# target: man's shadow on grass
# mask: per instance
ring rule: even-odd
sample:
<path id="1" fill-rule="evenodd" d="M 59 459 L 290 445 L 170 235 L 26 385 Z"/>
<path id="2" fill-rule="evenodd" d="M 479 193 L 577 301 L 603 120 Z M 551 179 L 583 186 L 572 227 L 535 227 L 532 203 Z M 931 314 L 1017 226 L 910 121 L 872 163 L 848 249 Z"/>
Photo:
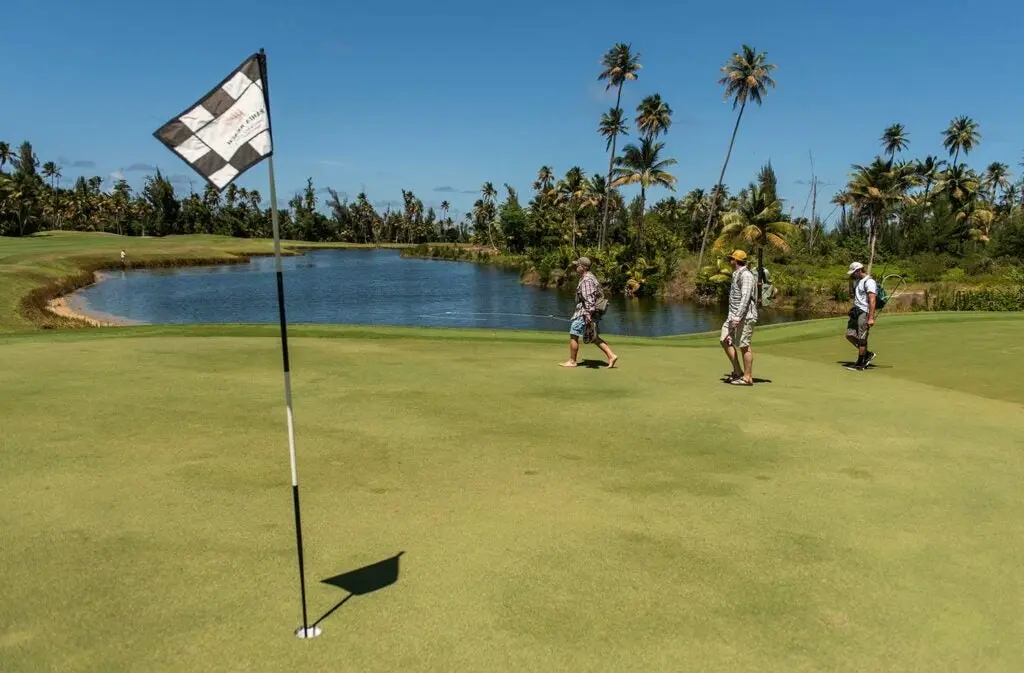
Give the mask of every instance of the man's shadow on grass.
<path id="1" fill-rule="evenodd" d="M 770 379 L 768 379 L 753 377 L 752 380 L 755 385 L 759 384 L 767 383 L 770 384 L 774 382 Z M 725 384 L 732 385 L 731 380 L 727 377 L 722 376 L 721 381 Z"/>
<path id="2" fill-rule="evenodd" d="M 873 369 L 891 369 L 894 367 L 891 365 L 877 365 L 872 363 L 868 365 L 866 369 L 870 370 Z M 837 363 L 845 367 L 851 367 L 856 365 L 856 361 L 837 361 Z"/>
<path id="3" fill-rule="evenodd" d="M 365 595 L 387 587 L 395 583 L 399 576 L 399 559 L 405 552 L 401 552 L 394 556 L 376 563 L 323 580 L 322 583 L 329 584 L 349 592 L 347 596 L 329 610 L 315 622 L 314 626 L 318 625 L 339 609 L 347 602 L 355 596 Z"/>
<path id="4" fill-rule="evenodd" d="M 578 362 L 578 367 L 584 367 L 590 369 L 604 369 L 608 368 L 607 362 L 602 360 L 583 359 Z"/>

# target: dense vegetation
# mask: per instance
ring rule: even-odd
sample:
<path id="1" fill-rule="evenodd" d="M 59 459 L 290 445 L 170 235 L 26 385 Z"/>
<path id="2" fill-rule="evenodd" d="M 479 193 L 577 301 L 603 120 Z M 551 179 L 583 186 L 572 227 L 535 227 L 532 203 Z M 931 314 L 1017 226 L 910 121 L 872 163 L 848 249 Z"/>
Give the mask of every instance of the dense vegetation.
<path id="1" fill-rule="evenodd" d="M 559 177 L 550 165 L 539 168 L 530 195 L 522 197 L 507 183 L 503 200 L 492 182 L 485 183 L 469 214 L 455 222 L 447 200 L 435 212 L 410 191 L 403 191 L 403 208 L 378 212 L 363 192 L 350 202 L 331 188 L 323 204 L 311 179 L 281 212 L 282 237 L 296 240 L 373 243 L 465 242 L 519 258 L 544 278 L 565 268 L 582 252 L 594 257 L 599 274 L 615 289 L 632 294 L 654 294 L 668 279 L 686 275 L 695 293 L 714 294 L 727 277 L 720 266 L 722 251 L 738 244 L 769 257 L 766 264 L 780 270 L 829 266 L 855 258 L 899 264 L 916 281 L 937 280 L 955 266 L 964 277 L 1010 273 L 1024 257 L 1024 217 L 1021 206 L 1022 182 L 1015 182 L 1008 164 L 996 162 L 978 171 L 965 162 L 982 140 L 978 123 L 960 116 L 933 137 L 949 157 L 905 158 L 912 138 L 903 124 L 893 124 L 881 135 L 880 153 L 867 163 L 852 165 L 849 183 L 831 200 L 832 213 L 822 219 L 814 206 L 810 218 L 792 217 L 776 193 L 776 177 L 769 162 L 747 186 L 733 192 L 723 182 L 743 115 L 750 102 L 760 106 L 776 83 L 766 54 L 745 45 L 723 66 L 720 82 L 737 115 L 719 178 L 711 189 L 693 188 L 680 198 L 671 195 L 652 202 L 652 191 L 677 191 L 667 146 L 673 111 L 657 92 L 645 96 L 631 116 L 621 106 L 622 90 L 639 82 L 640 56 L 629 45 L 617 44 L 603 57 L 598 78 L 616 92 L 616 105 L 601 116 L 596 129 L 609 154 L 608 172 L 573 166 Z M 41 230 L 70 229 L 156 236 L 197 233 L 266 238 L 271 233 L 270 214 L 259 191 L 229 186 L 222 194 L 208 186 L 203 192 L 179 195 L 163 174 L 151 175 L 137 194 L 121 179 L 104 192 L 102 178 L 80 178 L 70 187 L 61 186 L 61 168 L 51 161 L 41 164 L 28 141 L 16 150 L 0 141 L 0 234 L 19 237 Z M 640 187 L 627 201 L 619 188 Z M 455 257 L 467 253 L 432 253 Z"/>

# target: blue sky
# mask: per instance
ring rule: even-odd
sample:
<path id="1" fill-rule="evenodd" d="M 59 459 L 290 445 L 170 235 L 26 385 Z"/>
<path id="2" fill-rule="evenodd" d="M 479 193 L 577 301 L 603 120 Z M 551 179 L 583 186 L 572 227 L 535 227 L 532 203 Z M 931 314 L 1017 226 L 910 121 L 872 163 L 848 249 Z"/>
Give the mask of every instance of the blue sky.
<path id="1" fill-rule="evenodd" d="M 399 200 L 402 187 L 412 189 L 430 206 L 448 198 L 455 214 L 468 210 L 485 180 L 527 192 L 539 166 L 549 163 L 560 175 L 576 163 L 590 173 L 608 169 L 603 140 L 596 135 L 597 119 L 615 102 L 596 79 L 601 55 L 616 41 L 631 42 L 642 57 L 640 80 L 627 84 L 622 103 L 631 113 L 642 96 L 658 91 L 676 112 L 665 152 L 678 160 L 679 196 L 694 187 L 710 187 L 717 177 L 735 117 L 717 82 L 721 65 L 744 41 L 769 54 L 778 83 L 761 108 L 747 109 L 725 181 L 735 190 L 753 178 L 759 166 L 770 158 L 779 176 L 781 191 L 798 216 L 805 210 L 812 153 L 821 186 L 818 208 L 829 214 L 828 200 L 855 163 L 867 163 L 879 150 L 878 138 L 888 123 L 903 122 L 910 133 L 912 155 L 943 154 L 940 133 L 954 116 L 965 114 L 979 121 L 983 142 L 967 161 L 978 168 L 1000 159 L 1019 176 L 1024 144 L 1024 87 L 1019 85 L 1019 10 L 1016 2 L 994 0 L 969 13 L 961 1 L 935 0 L 927 4 L 887 2 L 666 3 L 646 11 L 620 1 L 491 3 L 461 1 L 333 3 L 322 0 L 146 3 L 112 0 L 7 3 L 2 12 L 6 35 L 0 43 L 0 138 L 14 144 L 30 138 L 42 159 L 62 160 L 65 176 L 123 173 L 136 188 L 150 167 L 202 181 L 150 135 L 157 127 L 207 91 L 251 53 L 263 46 L 268 52 L 278 189 L 284 201 L 311 176 L 319 187 L 332 186 L 353 198 L 363 188 L 377 204 Z M 237 182 L 267 194 L 266 167 L 260 164 Z"/>

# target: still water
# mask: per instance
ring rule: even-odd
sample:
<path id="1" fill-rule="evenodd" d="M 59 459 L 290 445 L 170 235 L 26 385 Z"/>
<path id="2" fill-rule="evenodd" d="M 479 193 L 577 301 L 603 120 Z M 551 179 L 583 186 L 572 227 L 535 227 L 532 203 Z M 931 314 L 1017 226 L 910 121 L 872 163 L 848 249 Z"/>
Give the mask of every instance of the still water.
<path id="1" fill-rule="evenodd" d="M 401 258 L 396 250 L 313 250 L 300 257 L 283 257 L 286 305 L 289 323 L 309 323 L 488 328 L 565 331 L 574 307 L 574 293 L 522 286 L 517 273 L 477 264 Z M 74 304 L 93 312 L 149 324 L 200 323 L 276 323 L 278 319 L 273 257 L 257 257 L 249 264 L 208 267 L 110 272 L 104 281 L 79 291 L 73 299 Z M 635 300 L 610 296 L 610 308 L 602 324 L 602 333 L 638 336 L 661 336 L 717 330 L 725 318 L 722 309 L 644 299 Z M 762 310 L 761 324 L 793 319 Z"/>

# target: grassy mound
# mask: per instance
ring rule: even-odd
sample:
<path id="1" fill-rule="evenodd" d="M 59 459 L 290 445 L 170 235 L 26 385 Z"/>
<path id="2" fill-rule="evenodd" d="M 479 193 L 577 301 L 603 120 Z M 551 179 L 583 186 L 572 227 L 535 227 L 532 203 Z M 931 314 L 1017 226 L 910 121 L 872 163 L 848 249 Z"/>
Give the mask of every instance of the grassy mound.
<path id="1" fill-rule="evenodd" d="M 302 643 L 290 633 L 301 621 L 278 346 L 274 327 L 152 327 L 0 335 L 1 376 L 3 449 L 0 453 L 0 578 L 0 657 L 4 671 L 253 670 L 723 671 L 1022 670 L 1024 508 L 1018 486 L 1024 474 L 1021 315 L 932 315 L 880 318 L 873 343 L 878 369 L 854 374 L 836 364 L 852 354 L 839 319 L 757 330 L 755 376 L 771 381 L 748 389 L 725 386 L 717 378 L 728 366 L 712 337 L 616 341 L 621 370 L 557 368 L 566 348 L 561 335 L 330 327 L 295 328 L 291 344 L 311 619 L 322 619 L 323 637 Z M 357 596 L 323 581 L 400 555 L 396 582 Z M 342 584 L 360 592 L 388 581 L 367 570 Z"/>

